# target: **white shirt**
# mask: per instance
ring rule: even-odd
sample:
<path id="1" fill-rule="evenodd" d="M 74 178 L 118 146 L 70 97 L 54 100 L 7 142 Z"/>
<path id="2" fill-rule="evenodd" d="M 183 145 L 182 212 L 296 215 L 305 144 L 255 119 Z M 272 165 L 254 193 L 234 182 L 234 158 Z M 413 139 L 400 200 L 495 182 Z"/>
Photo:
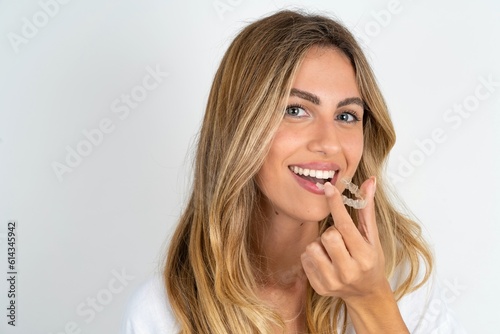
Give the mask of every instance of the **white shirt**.
<path id="1" fill-rule="evenodd" d="M 442 290 L 433 275 L 429 281 L 419 289 L 402 297 L 398 302 L 399 309 L 407 327 L 412 334 L 466 334 L 465 330 L 458 324 L 452 312 L 446 305 L 446 290 Z M 134 294 L 130 300 L 127 309 L 121 334 L 173 334 L 179 332 L 179 328 L 168 303 L 162 277 L 154 276 L 142 285 Z M 355 330 L 349 329 L 348 334 L 354 334 Z"/>

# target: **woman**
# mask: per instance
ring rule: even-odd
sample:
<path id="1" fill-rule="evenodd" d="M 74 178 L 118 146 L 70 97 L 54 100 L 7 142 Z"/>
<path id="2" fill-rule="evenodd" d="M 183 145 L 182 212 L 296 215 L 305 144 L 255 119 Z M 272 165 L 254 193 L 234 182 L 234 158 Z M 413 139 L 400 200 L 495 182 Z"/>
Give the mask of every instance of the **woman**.
<path id="1" fill-rule="evenodd" d="M 282 11 L 248 25 L 235 39 L 224 56 L 213 83 L 198 143 L 192 193 L 170 244 L 163 279 L 165 291 L 154 281 L 142 289 L 132 303 L 127 332 L 164 333 L 322 333 L 459 333 L 458 328 L 431 281 L 432 259 L 417 224 L 395 210 L 387 195 L 382 170 L 388 154 L 395 141 L 395 134 L 386 106 L 367 61 L 352 35 L 342 26 L 326 17 Z M 367 205 L 359 210 L 344 206 L 341 193 L 347 194 L 345 179 L 361 185 L 360 193 Z"/>

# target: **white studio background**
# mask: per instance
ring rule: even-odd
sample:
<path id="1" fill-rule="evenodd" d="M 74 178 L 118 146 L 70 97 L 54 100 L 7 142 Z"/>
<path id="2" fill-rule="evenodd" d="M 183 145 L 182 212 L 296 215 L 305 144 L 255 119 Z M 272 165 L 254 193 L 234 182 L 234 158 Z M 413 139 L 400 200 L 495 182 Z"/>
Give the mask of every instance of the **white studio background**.
<path id="1" fill-rule="evenodd" d="M 58 0 L 22 1 L 0 0 L 0 299 L 1 333 L 117 333 L 125 304 L 135 289 L 161 266 L 166 243 L 182 207 L 190 184 L 191 154 L 214 72 L 232 37 L 247 23 L 281 8 L 301 8 L 333 15 L 353 30 L 365 46 L 389 106 L 399 136 L 387 169 L 399 194 L 422 223 L 436 252 L 437 268 L 452 308 L 470 333 L 497 333 L 500 326 L 496 303 L 500 296 L 500 224 L 498 162 L 500 118 L 500 47 L 497 40 L 500 29 L 500 3 L 494 0 L 470 1 L 391 0 L 363 1 L 256 1 L 234 0 L 176 1 L 66 1 Z M 17 221 L 16 258 L 16 327 L 8 325 L 7 227 L 9 220 Z M 71 151 L 79 149 L 82 154 L 78 159 Z M 59 178 L 53 167 L 59 165 Z"/>

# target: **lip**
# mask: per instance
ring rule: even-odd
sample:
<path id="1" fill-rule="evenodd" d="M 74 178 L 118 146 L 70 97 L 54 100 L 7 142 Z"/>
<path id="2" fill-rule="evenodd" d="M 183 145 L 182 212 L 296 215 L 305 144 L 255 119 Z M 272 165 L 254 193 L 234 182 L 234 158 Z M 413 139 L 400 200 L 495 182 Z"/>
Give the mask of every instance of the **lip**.
<path id="1" fill-rule="evenodd" d="M 340 168 L 337 164 L 333 163 L 323 162 L 312 162 L 310 163 L 295 164 L 291 164 L 288 166 L 296 166 L 301 168 L 305 168 L 319 170 L 334 170 L 335 174 L 332 180 L 330 181 L 332 185 L 335 185 L 338 178 Z M 310 192 L 319 195 L 324 195 L 324 190 L 317 187 L 316 184 L 303 178 L 296 174 L 288 168 L 288 169 L 294 178 L 301 187 Z"/>

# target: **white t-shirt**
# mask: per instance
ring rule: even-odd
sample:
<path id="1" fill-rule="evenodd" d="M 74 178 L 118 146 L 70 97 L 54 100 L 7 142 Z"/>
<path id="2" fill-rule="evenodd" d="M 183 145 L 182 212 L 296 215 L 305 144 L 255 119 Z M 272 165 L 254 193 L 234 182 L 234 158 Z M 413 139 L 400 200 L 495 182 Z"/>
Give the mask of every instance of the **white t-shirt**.
<path id="1" fill-rule="evenodd" d="M 442 290 L 434 277 L 419 289 L 401 298 L 398 302 L 399 309 L 407 327 L 412 334 L 466 334 L 465 330 L 458 324 L 451 310 L 448 309 L 446 302 L 446 290 Z M 179 329 L 167 300 L 165 289 L 161 277 L 154 276 L 142 285 L 134 294 L 130 300 L 127 309 L 122 329 L 122 334 L 171 334 L 178 333 Z M 355 330 L 351 329 L 347 333 L 353 334 Z"/>

